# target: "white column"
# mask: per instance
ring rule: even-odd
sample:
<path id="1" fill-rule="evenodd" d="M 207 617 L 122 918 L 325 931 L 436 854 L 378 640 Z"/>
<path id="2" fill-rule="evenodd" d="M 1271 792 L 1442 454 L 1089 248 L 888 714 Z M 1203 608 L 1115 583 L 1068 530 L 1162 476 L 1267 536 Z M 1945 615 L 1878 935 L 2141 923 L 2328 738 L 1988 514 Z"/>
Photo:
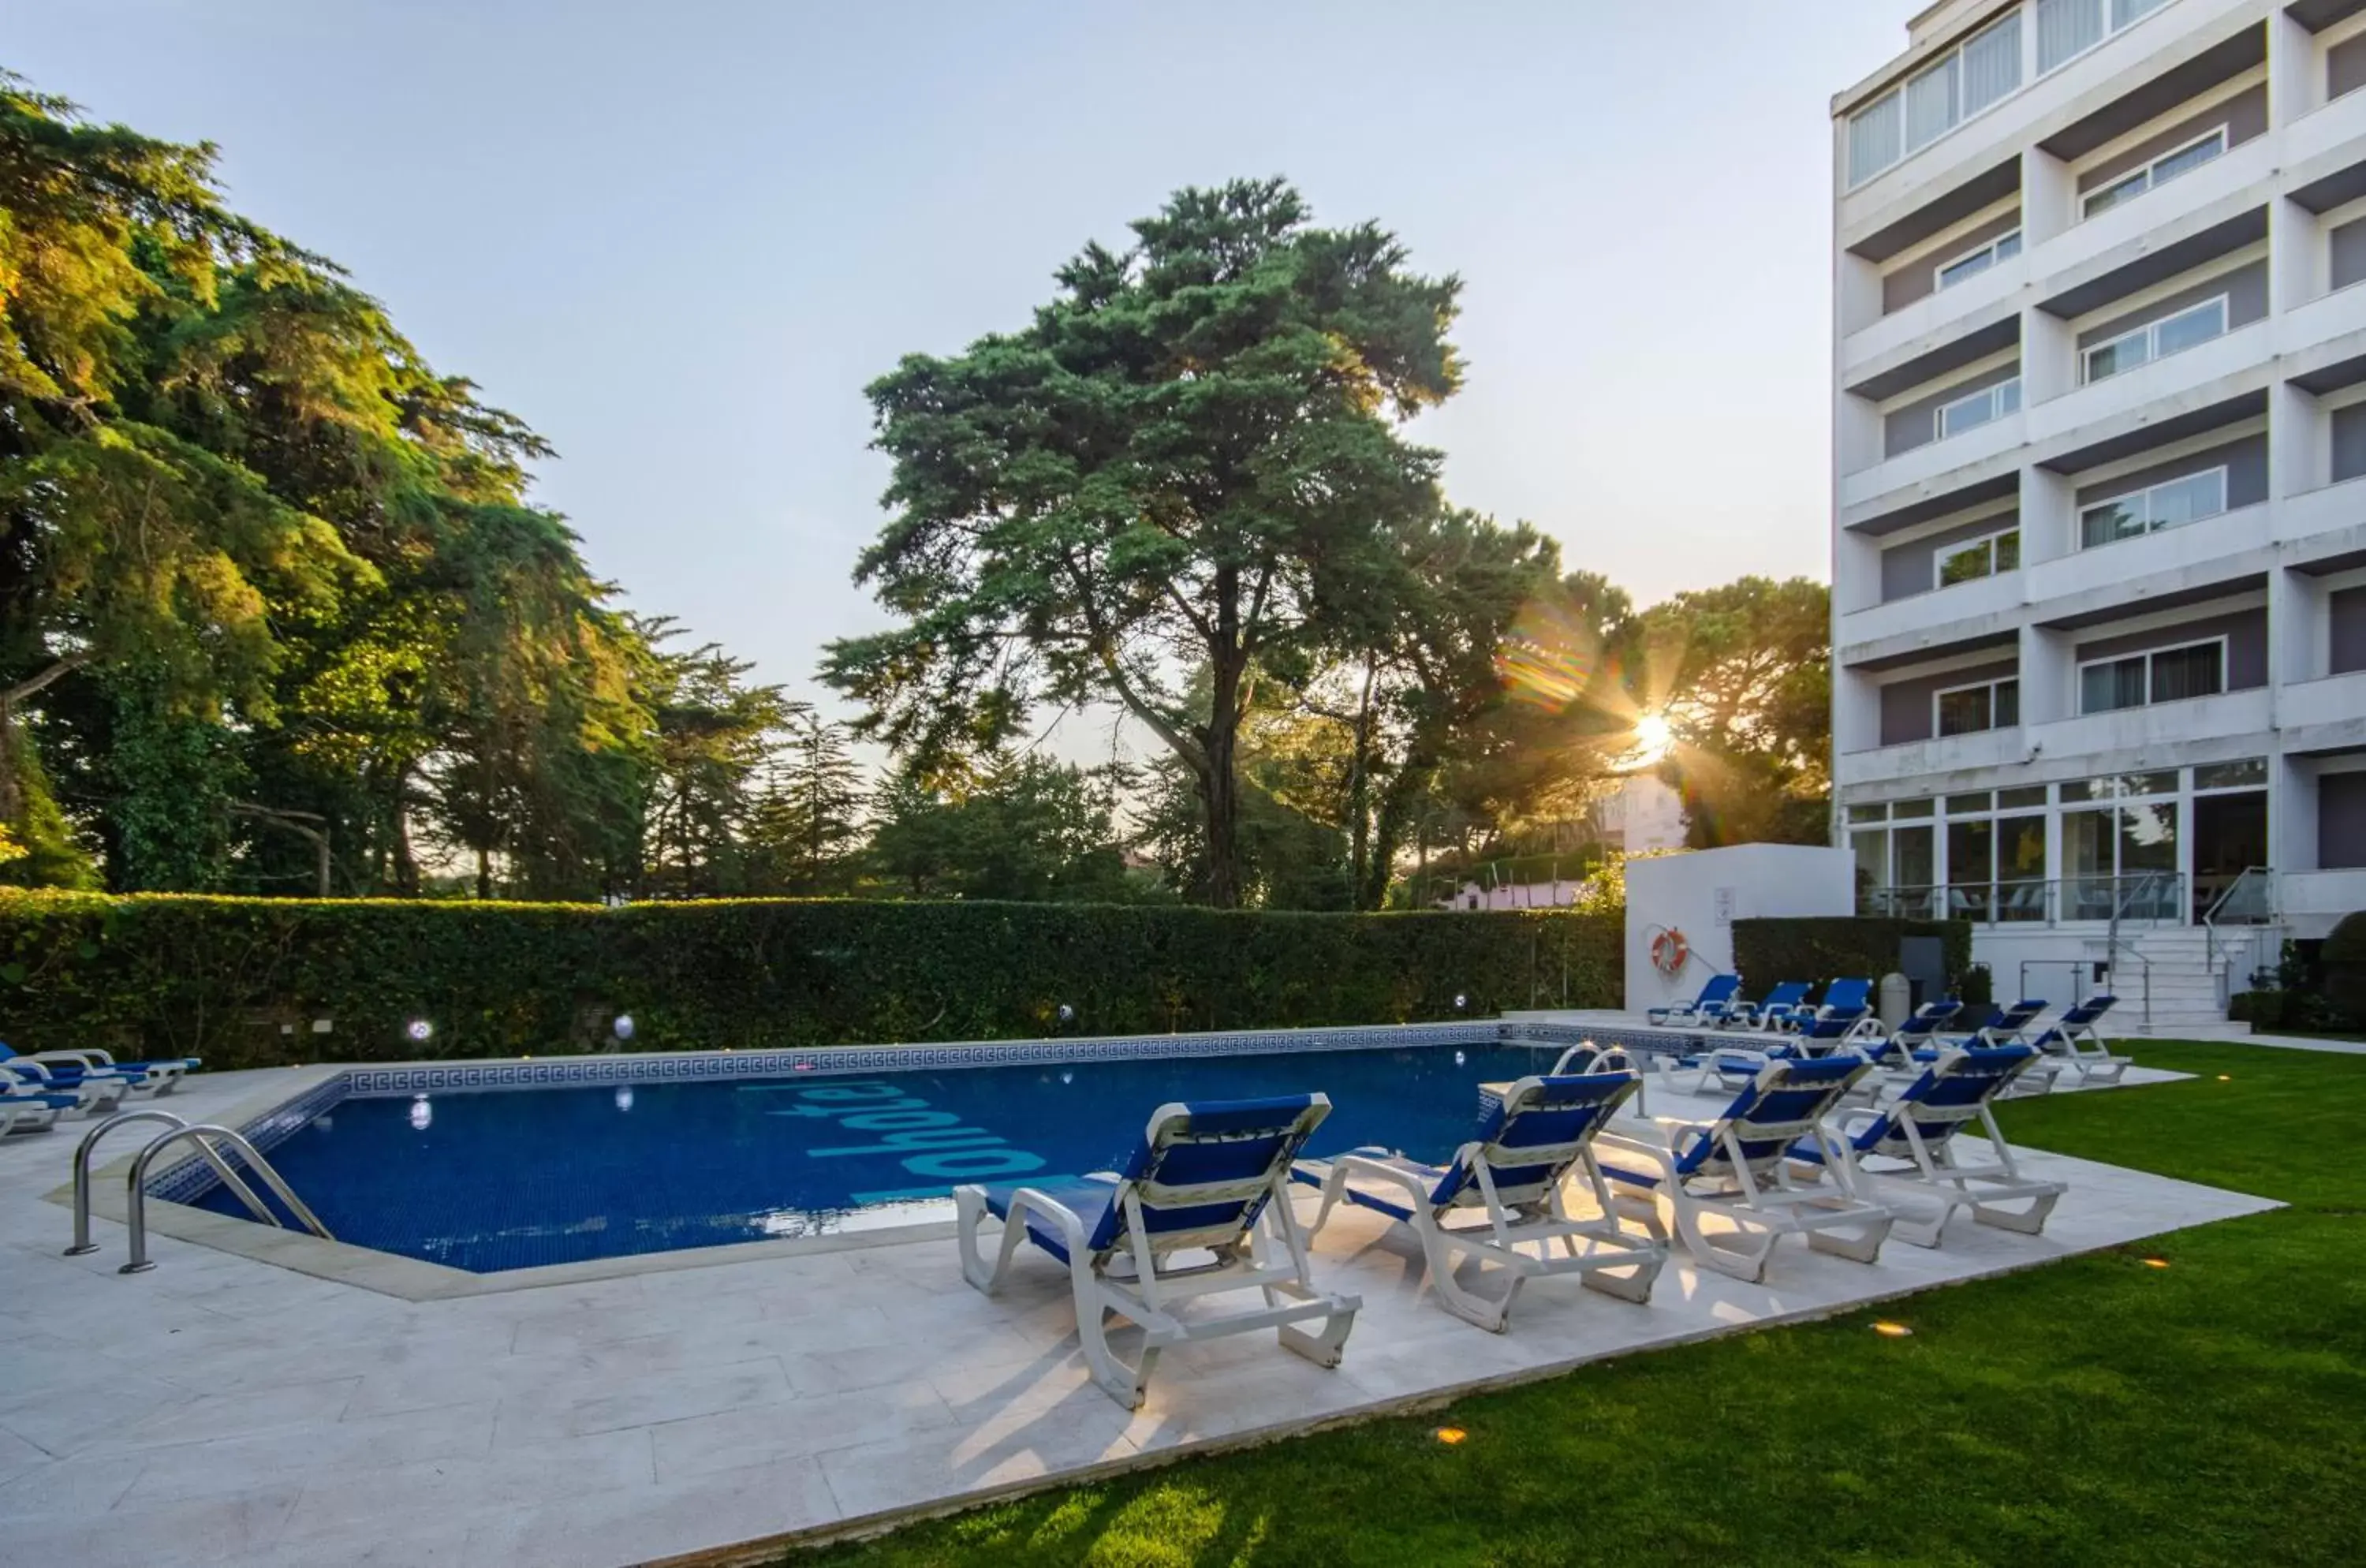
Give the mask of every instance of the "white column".
<path id="1" fill-rule="evenodd" d="M 2076 714 L 2072 645 L 2068 634 L 2037 626 L 2024 626 L 2020 632 L 2021 708 L 2024 726 L 2047 724 L 2069 717 Z"/>
<path id="2" fill-rule="evenodd" d="M 1836 528 L 1832 566 L 1833 604 L 1836 614 L 1846 614 L 1871 608 L 1882 602 L 1882 574 L 1880 541 L 1865 534 Z"/>
<path id="3" fill-rule="evenodd" d="M 1837 666 L 1833 673 L 1833 745 L 1837 754 L 1846 755 L 1877 749 L 1880 743 L 1880 692 L 1877 682 L 1862 672 Z"/>
<path id="4" fill-rule="evenodd" d="M 2282 686 L 2323 678 L 2330 671 L 2330 616 L 2323 579 L 2279 567 L 2271 570 L 2269 580 L 2270 678 L 2271 685 Z"/>
<path id="5" fill-rule="evenodd" d="M 2076 335 L 2063 320 L 2033 305 L 2024 308 L 2021 313 L 2020 353 L 2023 406 L 2032 407 L 2076 389 L 2078 365 Z"/>
<path id="6" fill-rule="evenodd" d="M 2025 253 L 2069 230 L 2076 219 L 2076 183 L 2067 163 L 2033 145 L 2022 152 L 2022 184 L 2023 245 Z"/>
<path id="7" fill-rule="evenodd" d="M 2330 421 L 2313 395 L 2293 383 L 2279 381 L 2269 389 L 2270 495 L 2278 499 L 2298 496 L 2322 488 L 2331 482 Z"/>
<path id="8" fill-rule="evenodd" d="M 1835 439 L 1840 476 L 1846 477 L 1878 464 L 1884 458 L 1882 417 L 1874 400 L 1842 391 L 1835 399 Z"/>
<path id="9" fill-rule="evenodd" d="M 2075 547 L 2075 489 L 2067 477 L 2033 465 L 2021 471 L 2019 499 L 2022 559 L 2026 566 L 2070 555 Z"/>
<path id="10" fill-rule="evenodd" d="M 2326 294 L 2329 282 L 2329 243 L 2314 214 L 2287 197 L 2271 197 L 2268 210 L 2270 246 L 2270 310 L 2272 314 L 2284 314 Z"/>
<path id="11" fill-rule="evenodd" d="M 2321 106 L 2324 99 L 2324 74 L 2314 35 L 2278 5 L 2269 8 L 2267 45 L 2270 125 L 2280 130 Z"/>
<path id="12" fill-rule="evenodd" d="M 1879 265 L 1846 252 L 1838 254 L 1835 271 L 1836 330 L 1842 339 L 1876 322 L 1883 314 L 1882 272 Z"/>

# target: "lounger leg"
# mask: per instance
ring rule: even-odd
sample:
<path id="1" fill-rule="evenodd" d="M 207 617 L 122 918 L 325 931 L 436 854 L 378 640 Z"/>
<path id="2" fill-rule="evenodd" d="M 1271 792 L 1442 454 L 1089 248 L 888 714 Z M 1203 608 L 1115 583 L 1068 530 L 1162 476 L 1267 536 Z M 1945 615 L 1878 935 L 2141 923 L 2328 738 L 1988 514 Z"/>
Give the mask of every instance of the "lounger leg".
<path id="1" fill-rule="evenodd" d="M 1701 1205 L 1678 1199 L 1674 1204 L 1677 1231 L 1696 1261 L 1718 1272 L 1752 1282 L 1761 1282 L 1780 1233 L 1741 1223 L 1730 1236 L 1716 1238 L 1701 1225 Z"/>
<path id="2" fill-rule="evenodd" d="M 2022 1209 L 2010 1209 L 1975 1201 L 1970 1205 L 1976 1221 L 1980 1224 L 2018 1234 L 2041 1235 L 2046 1220 L 2061 1196 L 2059 1192 L 2044 1192 L 2030 1197 Z"/>
<path id="3" fill-rule="evenodd" d="M 1155 1343 L 1146 1343 L 1139 1367 L 1129 1367 L 1117 1356 L 1107 1339 L 1105 1318 L 1110 1310 L 1087 1263 L 1080 1262 L 1070 1266 L 1081 1348 L 1093 1380 L 1126 1409 L 1139 1409 L 1146 1397 L 1146 1387 L 1161 1348 Z"/>
<path id="4" fill-rule="evenodd" d="M 1414 1224 L 1423 1247 L 1431 1282 L 1441 1307 L 1451 1314 L 1495 1334 L 1507 1329 L 1510 1313 L 1525 1278 L 1516 1268 L 1505 1268 L 1511 1283 L 1502 1298 L 1493 1301 L 1463 1286 L 1455 1274 L 1459 1255 L 1482 1256 L 1474 1248 L 1457 1245 L 1429 1213 L 1416 1210 Z"/>
<path id="5" fill-rule="evenodd" d="M 954 1189 L 957 1214 L 957 1236 L 963 1279 L 975 1289 L 990 1296 L 997 1292 L 1014 1256 L 1024 1236 L 1024 1219 L 1016 1212 L 1004 1223 L 997 1256 L 990 1269 L 977 1251 L 977 1232 L 984 1221 L 991 1217 L 986 1208 L 983 1192 L 972 1186 Z"/>
<path id="6" fill-rule="evenodd" d="M 1878 1211 L 1877 1217 L 1870 1216 L 1855 1226 L 1821 1228 L 1807 1232 L 1808 1242 L 1813 1250 L 1866 1264 L 1876 1263 L 1881 1247 L 1895 1222 L 1895 1214 L 1887 1211 Z"/>
<path id="7" fill-rule="evenodd" d="M 1666 1261 L 1667 1254 L 1662 1247 L 1655 1245 L 1646 1248 L 1635 1248 L 1632 1264 L 1590 1269 L 1582 1273 L 1582 1282 L 1589 1289 L 1634 1304 L 1648 1305 L 1656 1281 Z"/>
<path id="8" fill-rule="evenodd" d="M 1344 1346 L 1350 1334 L 1360 1304 L 1360 1298 L 1333 1298 L 1336 1308 L 1323 1320 L 1321 1329 L 1312 1332 L 1293 1325 L 1282 1325 L 1278 1331 L 1279 1343 L 1285 1348 L 1325 1369 L 1336 1368 L 1343 1360 Z"/>

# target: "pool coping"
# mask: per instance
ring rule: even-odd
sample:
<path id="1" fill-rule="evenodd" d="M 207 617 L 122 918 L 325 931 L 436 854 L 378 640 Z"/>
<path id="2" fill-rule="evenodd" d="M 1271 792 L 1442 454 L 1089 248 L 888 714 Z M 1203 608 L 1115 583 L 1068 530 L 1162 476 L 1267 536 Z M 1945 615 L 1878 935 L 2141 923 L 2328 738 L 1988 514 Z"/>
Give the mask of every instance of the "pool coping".
<path id="1" fill-rule="evenodd" d="M 846 1076 L 872 1072 L 1088 1060 L 1280 1054 L 1454 1044 L 1477 1031 L 1543 1043 L 1602 1041 L 1650 1051 L 1672 1051 L 1703 1041 L 1698 1032 L 1599 1027 L 1525 1016 L 1425 1023 L 888 1046 L 851 1045 L 792 1050 L 617 1053 L 580 1056 L 289 1066 L 279 1085 L 249 1097 L 212 1121 L 246 1135 L 265 1153 L 344 1098 L 391 1098 L 433 1092 L 493 1092 L 611 1084 Z M 935 1214 L 820 1234 L 650 1252 L 482 1274 L 273 1226 L 159 1196 L 160 1189 L 193 1198 L 216 1183 L 193 1150 L 151 1175 L 142 1204 L 149 1232 L 410 1302 L 448 1300 L 798 1255 L 857 1250 L 948 1238 L 957 1234 L 950 1200 L 928 1205 Z M 91 1171 L 91 1213 L 129 1224 L 128 1177 L 139 1153 L 135 1147 Z M 70 1181 L 43 1195 L 71 1209 L 74 1193 Z M 170 1098 L 142 1103 L 165 1110 Z"/>

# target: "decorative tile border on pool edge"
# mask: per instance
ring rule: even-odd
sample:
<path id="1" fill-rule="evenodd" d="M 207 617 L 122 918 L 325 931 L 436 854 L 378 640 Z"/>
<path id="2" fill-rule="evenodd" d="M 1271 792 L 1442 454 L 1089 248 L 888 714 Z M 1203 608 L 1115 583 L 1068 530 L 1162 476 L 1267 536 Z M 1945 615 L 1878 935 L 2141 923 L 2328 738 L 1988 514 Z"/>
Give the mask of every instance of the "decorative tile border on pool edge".
<path id="1" fill-rule="evenodd" d="M 347 1098 L 385 1098 L 430 1092 L 471 1092 L 688 1081 L 715 1081 L 1055 1063 L 1431 1047 L 1501 1041 L 1558 1045 L 1594 1042 L 1657 1055 L 1701 1045 L 1700 1039 L 1675 1033 L 1521 1020 L 1060 1039 L 896 1046 L 839 1046 L 783 1050 L 665 1053 L 353 1067 L 248 1122 L 237 1130 L 265 1154 Z M 212 1167 L 192 1154 L 151 1179 L 145 1190 L 158 1200 L 189 1204 L 219 1184 Z"/>

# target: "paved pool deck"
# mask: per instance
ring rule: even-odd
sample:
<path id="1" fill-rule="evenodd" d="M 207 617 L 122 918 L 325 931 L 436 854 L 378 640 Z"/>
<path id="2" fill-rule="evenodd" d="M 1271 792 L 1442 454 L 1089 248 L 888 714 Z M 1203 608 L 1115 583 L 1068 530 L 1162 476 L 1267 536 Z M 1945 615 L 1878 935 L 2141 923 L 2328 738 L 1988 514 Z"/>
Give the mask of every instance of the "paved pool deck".
<path id="1" fill-rule="evenodd" d="M 1838 1310 L 2276 1206 L 2263 1200 L 2056 1156 L 2027 1154 L 2030 1172 L 2071 1186 L 2041 1238 L 1957 1224 L 1942 1251 L 1892 1242 L 1870 1268 L 1782 1244 L 1764 1286 L 1696 1270 L 1679 1253 L 1644 1308 L 1557 1280 L 1529 1284 L 1507 1335 L 1488 1335 L 1431 1304 L 1417 1250 L 1372 1215 L 1335 1217 L 1315 1247 L 1321 1280 L 1365 1300 L 1341 1368 L 1325 1372 L 1256 1336 L 1166 1351 L 1144 1410 L 1124 1412 L 1085 1379 L 1064 1270 L 1038 1255 L 994 1301 L 965 1287 L 948 1239 L 765 1257 L 458 1299 L 412 1302 L 157 1235 L 153 1272 L 122 1278 L 123 1227 L 97 1221 L 98 1254 L 64 1258 L 70 1214 L 51 1201 L 84 1122 L 0 1141 L 0 1564 L 420 1564 L 603 1568 L 891 1518 L 1548 1374 L 1596 1359 Z M 163 1106 L 195 1120 L 252 1100 L 268 1074 L 197 1077 Z M 1655 1115 L 1715 1110 L 1653 1091 Z"/>

